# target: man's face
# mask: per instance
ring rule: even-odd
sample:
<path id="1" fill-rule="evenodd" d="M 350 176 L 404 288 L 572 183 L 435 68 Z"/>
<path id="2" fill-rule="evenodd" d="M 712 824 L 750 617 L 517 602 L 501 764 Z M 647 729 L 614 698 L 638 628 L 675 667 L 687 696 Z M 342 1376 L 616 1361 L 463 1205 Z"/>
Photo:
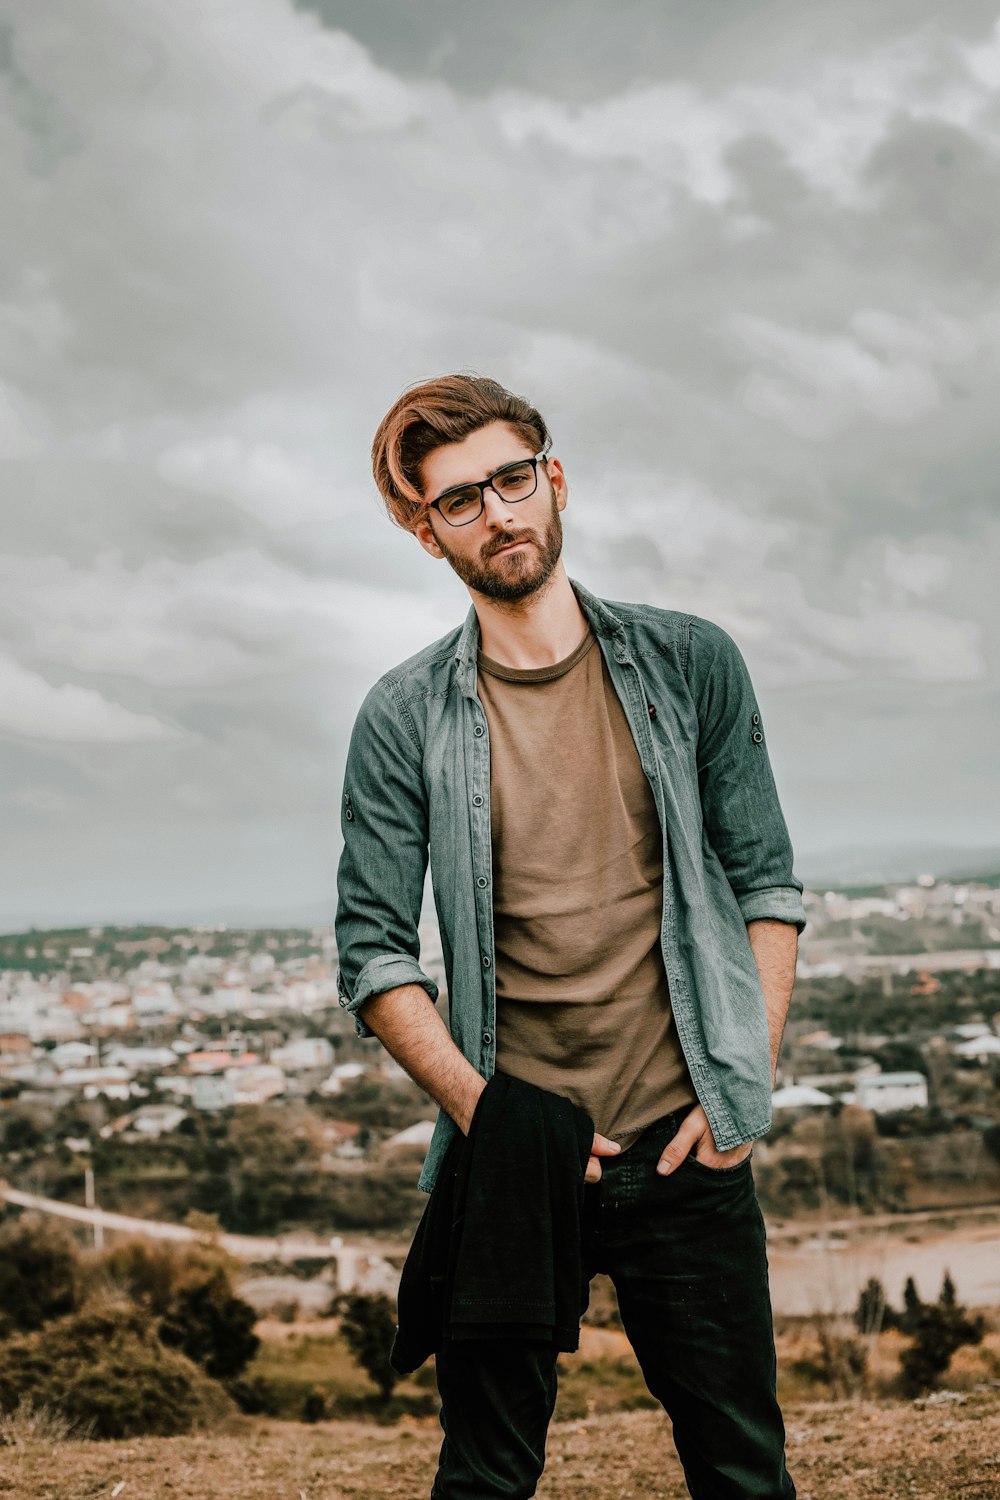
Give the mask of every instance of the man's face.
<path id="1" fill-rule="evenodd" d="M 505 423 L 496 422 L 471 434 L 467 439 L 432 450 L 422 465 L 423 493 L 428 507 L 414 531 L 419 541 L 432 556 L 444 557 L 469 589 L 496 602 L 515 603 L 540 590 L 550 578 L 561 555 L 562 535 L 560 512 L 566 504 L 567 486 L 558 460 L 538 461 L 535 493 L 515 504 L 505 503 L 491 488 L 485 491 L 483 513 L 467 525 L 451 527 L 429 501 L 470 481 L 483 482 L 498 469 L 517 460 L 533 457 L 533 449 Z"/>

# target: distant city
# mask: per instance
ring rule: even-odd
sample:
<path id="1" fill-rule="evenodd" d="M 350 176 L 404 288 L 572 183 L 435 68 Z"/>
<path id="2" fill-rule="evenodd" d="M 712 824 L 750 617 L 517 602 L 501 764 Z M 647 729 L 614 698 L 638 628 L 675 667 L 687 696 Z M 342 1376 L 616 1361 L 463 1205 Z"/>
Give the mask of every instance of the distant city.
<path id="1" fill-rule="evenodd" d="M 336 996 L 336 941 L 328 925 L 304 930 L 237 929 L 220 924 L 186 929 L 94 927 L 74 930 L 34 931 L 0 937 L 0 1084 L 13 1093 L 42 1093 L 137 1102 L 154 1092 L 161 1102 L 138 1111 L 132 1127 L 150 1133 L 176 1126 L 177 1109 L 215 1110 L 317 1091 L 331 1095 L 372 1067 L 395 1069 L 379 1048 L 353 1046 L 354 1031 Z M 926 874 L 914 882 L 856 894 L 843 890 L 805 892 L 808 925 L 800 946 L 799 977 L 814 979 L 957 969 L 1000 969 L 1000 878 L 955 883 Z M 422 964 L 445 991 L 445 974 L 436 924 L 428 919 L 421 926 Z"/>

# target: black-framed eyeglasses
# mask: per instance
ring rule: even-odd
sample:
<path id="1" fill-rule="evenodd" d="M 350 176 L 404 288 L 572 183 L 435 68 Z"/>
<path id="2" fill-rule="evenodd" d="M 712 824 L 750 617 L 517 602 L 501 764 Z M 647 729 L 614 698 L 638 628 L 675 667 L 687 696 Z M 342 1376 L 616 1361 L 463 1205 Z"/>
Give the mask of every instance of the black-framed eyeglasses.
<path id="1" fill-rule="evenodd" d="M 537 490 L 537 465 L 547 457 L 547 448 L 532 457 L 518 460 L 502 466 L 482 482 L 470 482 L 446 491 L 430 502 L 449 526 L 458 527 L 470 524 L 479 518 L 485 508 L 485 490 L 490 489 L 506 504 L 516 504 L 531 497 Z"/>

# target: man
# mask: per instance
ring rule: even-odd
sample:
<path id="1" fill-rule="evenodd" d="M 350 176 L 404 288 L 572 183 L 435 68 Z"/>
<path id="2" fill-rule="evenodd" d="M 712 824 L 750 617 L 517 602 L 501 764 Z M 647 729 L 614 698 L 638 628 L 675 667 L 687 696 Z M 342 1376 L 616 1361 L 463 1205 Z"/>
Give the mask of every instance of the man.
<path id="1" fill-rule="evenodd" d="M 749 1161 L 753 1141 L 768 1130 L 773 1079 L 805 915 L 751 682 L 736 644 L 714 623 L 679 611 L 603 602 L 567 577 L 560 555 L 568 485 L 539 412 L 492 380 L 465 375 L 440 378 L 405 392 L 381 422 L 372 448 L 375 478 L 391 516 L 464 581 L 473 603 L 464 625 L 383 676 L 367 696 L 354 727 L 345 780 L 337 930 L 340 1000 L 441 1107 L 419 1185 L 430 1192 L 454 1131 L 468 1132 L 480 1094 L 495 1070 L 571 1098 L 597 1127 L 585 1174 L 581 1308 L 591 1274 L 608 1272 L 647 1384 L 669 1413 L 690 1492 L 698 1500 L 794 1497 L 777 1403 L 764 1233 Z M 557 1385 L 554 1352 L 497 1342 L 446 1347 L 436 1358 L 445 1438 L 432 1500 L 534 1495 Z M 448 1026 L 435 1008 L 438 987 L 420 968 L 417 930 L 428 855 L 448 981 Z M 616 513 L 608 506 L 605 533 L 613 540 Z"/>

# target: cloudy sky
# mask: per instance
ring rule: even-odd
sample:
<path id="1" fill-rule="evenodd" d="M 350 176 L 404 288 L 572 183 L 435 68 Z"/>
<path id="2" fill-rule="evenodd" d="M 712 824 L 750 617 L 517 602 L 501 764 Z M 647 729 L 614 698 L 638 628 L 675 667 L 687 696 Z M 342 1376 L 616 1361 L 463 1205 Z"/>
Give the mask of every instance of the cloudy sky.
<path id="1" fill-rule="evenodd" d="M 137 919 L 325 918 L 333 908 L 341 770 L 352 717 L 372 677 L 459 621 L 469 601 L 455 578 L 380 515 L 366 463 L 373 428 L 404 384 L 455 368 L 492 372 L 542 407 L 572 486 L 566 551 L 570 572 L 601 593 L 709 615 L 737 637 L 757 682 L 777 777 L 803 876 L 892 849 L 1000 845 L 997 789 L 1000 313 L 1000 30 L 997 3 L 847 0 L 817 8 L 792 0 L 510 0 L 504 8 L 422 0 L 0 0 L 0 926 Z"/>

